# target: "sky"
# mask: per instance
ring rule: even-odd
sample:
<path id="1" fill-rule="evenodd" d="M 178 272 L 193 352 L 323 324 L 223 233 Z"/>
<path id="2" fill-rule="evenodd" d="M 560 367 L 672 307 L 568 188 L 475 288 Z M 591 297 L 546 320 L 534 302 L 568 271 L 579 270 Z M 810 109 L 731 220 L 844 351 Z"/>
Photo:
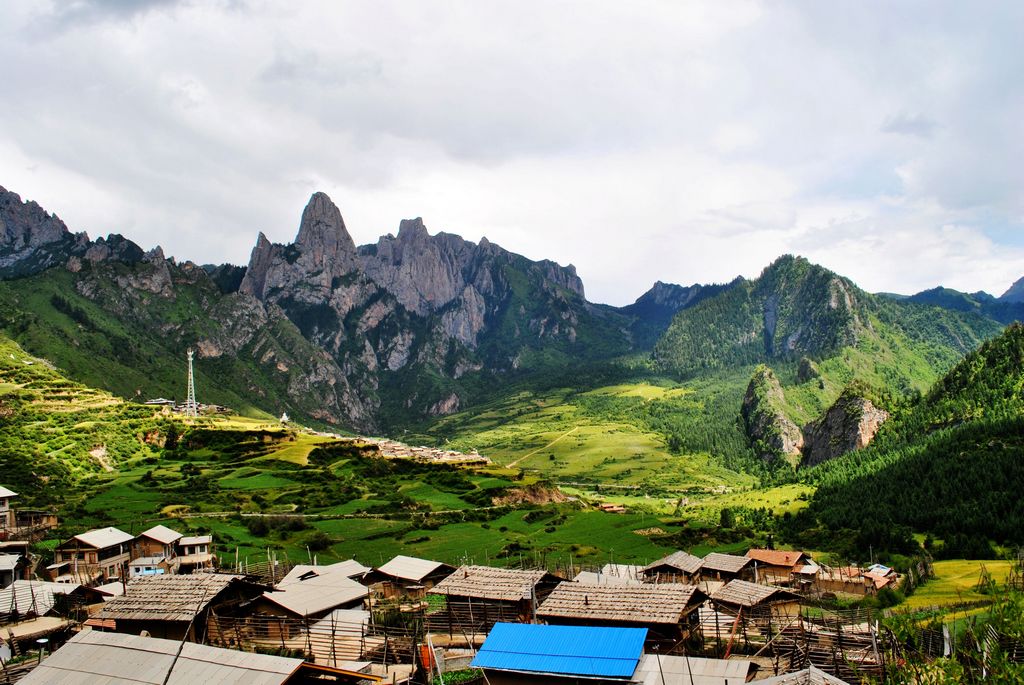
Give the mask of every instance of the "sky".
<path id="1" fill-rule="evenodd" d="M 73 229 L 96 237 L 116 232 L 185 261 L 245 264 L 260 230 L 276 243 L 293 241 L 303 206 L 314 191 L 325 191 L 336 201 L 357 244 L 397 231 L 400 219 L 421 216 L 429 229 L 489 240 L 528 257 L 575 265 L 591 301 L 621 305 L 633 301 L 656 280 L 686 284 L 754 277 L 779 254 L 799 254 L 851 278 L 869 291 L 911 293 L 937 285 L 1000 294 L 1024 273 L 1024 2 L 819 2 L 691 0 L 616 2 L 508 1 L 178 2 L 166 0 L 6 0 L 0 18 L 0 185 L 57 213 Z"/>

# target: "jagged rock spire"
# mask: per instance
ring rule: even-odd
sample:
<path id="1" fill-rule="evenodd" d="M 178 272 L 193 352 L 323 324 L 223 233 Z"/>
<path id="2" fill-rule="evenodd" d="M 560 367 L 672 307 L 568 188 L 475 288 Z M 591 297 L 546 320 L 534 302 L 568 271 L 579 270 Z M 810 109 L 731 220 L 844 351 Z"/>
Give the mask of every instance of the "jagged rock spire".
<path id="1" fill-rule="evenodd" d="M 336 255 L 340 253 L 354 253 L 356 248 L 354 242 L 346 228 L 340 210 L 324 192 L 316 192 L 311 197 L 304 210 L 295 243 L 302 250 L 310 249 L 316 251 L 320 250 L 329 255 Z"/>

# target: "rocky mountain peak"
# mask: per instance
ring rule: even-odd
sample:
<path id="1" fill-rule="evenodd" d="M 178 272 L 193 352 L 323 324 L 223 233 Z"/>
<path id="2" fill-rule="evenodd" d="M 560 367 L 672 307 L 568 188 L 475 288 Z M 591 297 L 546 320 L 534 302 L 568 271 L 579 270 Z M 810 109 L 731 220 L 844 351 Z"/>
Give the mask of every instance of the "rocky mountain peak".
<path id="1" fill-rule="evenodd" d="M 404 243 L 408 243 L 418 240 L 424 240 L 429 238 L 428 232 L 423 222 L 422 218 L 418 217 L 414 219 L 402 220 L 400 224 L 397 238 Z"/>
<path id="2" fill-rule="evenodd" d="M 802 466 L 808 467 L 839 456 L 848 452 L 866 447 L 873 439 L 881 426 L 889 417 L 889 412 L 875 406 L 870 400 L 850 392 L 844 392 L 821 418 L 808 424 L 803 431 L 805 439 Z"/>
<path id="3" fill-rule="evenodd" d="M 310 250 L 323 253 L 324 256 L 333 256 L 343 253 L 354 254 L 356 248 L 353 240 L 348 232 L 339 209 L 325 193 L 317 192 L 312 195 L 303 212 L 299 230 L 294 244 L 303 251 Z"/>
<path id="4" fill-rule="evenodd" d="M 1012 284 L 1008 290 L 999 297 L 999 301 L 1003 302 L 1018 303 L 1024 303 L 1024 276 Z"/>

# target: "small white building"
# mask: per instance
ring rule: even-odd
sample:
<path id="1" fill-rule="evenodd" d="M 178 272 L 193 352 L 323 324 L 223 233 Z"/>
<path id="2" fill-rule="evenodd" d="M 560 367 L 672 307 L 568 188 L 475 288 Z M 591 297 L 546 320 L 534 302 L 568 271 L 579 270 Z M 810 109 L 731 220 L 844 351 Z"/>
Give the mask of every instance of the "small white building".
<path id="1" fill-rule="evenodd" d="M 16 522 L 15 513 L 12 505 L 12 501 L 18 494 L 0 485 L 0 538 L 6 537 L 6 533 L 16 527 Z"/>

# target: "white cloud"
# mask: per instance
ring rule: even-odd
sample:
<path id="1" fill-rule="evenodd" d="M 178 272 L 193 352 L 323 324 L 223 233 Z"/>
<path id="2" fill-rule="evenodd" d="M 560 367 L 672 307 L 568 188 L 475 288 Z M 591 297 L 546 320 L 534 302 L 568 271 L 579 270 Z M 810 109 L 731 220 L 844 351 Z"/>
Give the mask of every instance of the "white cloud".
<path id="1" fill-rule="evenodd" d="M 872 289 L 907 292 L 935 285 L 1000 292 L 1024 272 L 1022 138 L 1024 53 L 1016 49 L 1022 9 L 1013 3 L 969 11 L 959 4 L 668 2 L 621 5 L 569 2 L 136 3 L 93 0 L 47 6 L 24 0 L 8 4 L 0 21 L 0 59 L 5 65 L 5 106 L 0 109 L 0 183 L 60 214 L 74 230 L 120 231 L 147 247 L 158 243 L 180 259 L 245 262 L 259 229 L 280 242 L 293 238 L 303 203 L 313 190 L 325 190 L 338 202 L 357 241 L 371 242 L 409 216 L 423 216 L 430 228 L 489 239 L 527 256 L 576 263 L 592 299 L 620 304 L 631 301 L 657 279 L 687 283 L 753 275 L 782 252 L 804 253 Z"/>

